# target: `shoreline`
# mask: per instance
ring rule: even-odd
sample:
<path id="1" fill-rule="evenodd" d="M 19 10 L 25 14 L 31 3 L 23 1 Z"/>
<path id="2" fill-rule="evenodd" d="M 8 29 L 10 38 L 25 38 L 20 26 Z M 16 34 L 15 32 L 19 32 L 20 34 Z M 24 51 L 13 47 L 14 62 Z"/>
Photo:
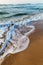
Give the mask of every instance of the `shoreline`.
<path id="1" fill-rule="evenodd" d="M 35 26 L 35 31 L 29 35 L 30 40 L 30 44 L 28 48 L 25 50 L 19 53 L 15 54 L 12 55 L 12 54 L 4 60 L 2 64 L 0 65 L 43 65 L 43 20 L 39 20 L 35 23 L 36 22 L 30 23 Z"/>
<path id="2" fill-rule="evenodd" d="M 12 55 L 12 54 L 8 57 L 6 58 L 2 64 L 3 65 L 13 65 L 11 64 L 16 65 L 43 65 L 43 20 L 39 20 L 39 21 L 36 22 L 38 23 L 32 23 L 32 25 L 34 25 L 36 29 L 35 30 L 32 34 L 29 35 L 30 40 L 30 44 L 28 48 L 25 50 L 19 53 L 15 54 Z"/>

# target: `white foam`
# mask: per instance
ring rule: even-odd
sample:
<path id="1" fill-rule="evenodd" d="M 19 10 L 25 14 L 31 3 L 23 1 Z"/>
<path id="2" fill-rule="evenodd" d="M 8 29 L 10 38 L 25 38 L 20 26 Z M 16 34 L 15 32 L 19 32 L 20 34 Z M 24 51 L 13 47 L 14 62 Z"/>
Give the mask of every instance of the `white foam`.
<path id="1" fill-rule="evenodd" d="M 26 49 L 29 45 L 30 41 L 28 37 L 26 36 L 28 35 L 34 31 L 34 26 L 30 25 L 32 26 L 26 26 L 29 28 L 33 28 L 31 30 L 27 32 L 23 35 L 17 30 L 16 31 L 15 35 L 13 31 L 12 34 L 12 39 L 10 40 L 11 44 L 10 42 L 9 44 L 6 48 L 3 55 L 0 56 L 1 64 L 2 62 L 7 55 L 11 53 L 12 54 L 20 52 Z"/>
<path id="2" fill-rule="evenodd" d="M 31 19 L 30 17 L 31 21 L 43 20 L 43 13 L 39 13 L 41 14 L 37 14 L 33 16 L 31 16 Z"/>
<path id="3" fill-rule="evenodd" d="M 31 28 L 30 31 L 27 32 L 24 32 L 24 34 L 21 33 L 20 30 L 24 31 L 24 29 L 22 29 L 20 28 L 20 30 L 16 30 L 16 32 L 12 32 L 12 39 L 9 40 L 10 41 L 7 47 L 6 47 L 6 49 L 5 49 L 4 53 L 2 55 L 0 55 L 0 65 L 4 59 L 8 54 L 14 54 L 14 53 L 17 53 L 22 51 L 25 50 L 29 46 L 29 43 L 30 43 L 30 39 L 28 38 L 28 35 L 30 35 L 35 30 L 35 27 L 33 26 L 32 25 L 28 26 L 28 25 L 26 25 L 27 22 L 29 23 L 29 22 L 31 22 L 31 21 L 43 20 L 43 13 L 37 15 L 31 16 L 31 18 L 20 22 L 16 23 L 16 25 L 22 26 L 22 25 L 25 25 L 27 28 Z M 9 24 L 10 26 L 11 22 L 8 23 L 7 21 L 5 24 L 7 24 L 8 25 Z M 4 23 L 2 23 L 0 25 L 4 25 Z M 1 45 L 1 42 L 2 40 L 0 41 L 0 45 Z M 4 31 L 5 29 L 1 30 Z M 6 37 L 7 37 L 7 34 L 6 34 Z M 25 30 L 27 30 L 25 29 Z M 1 34 L 1 32 L 0 33 Z M 14 22 L 13 22 L 14 23 Z M 3 32 L 2 32 L 3 33 Z M 0 35 L 1 36 L 1 35 Z M 5 39 L 6 40 L 6 39 Z"/>
<path id="4" fill-rule="evenodd" d="M 26 27 L 31 28 L 32 28 L 30 31 L 25 33 L 26 36 L 30 35 L 35 29 L 35 27 L 31 25 Z"/>
<path id="5" fill-rule="evenodd" d="M 8 54 L 12 54 L 20 52 L 24 50 L 28 47 L 30 40 L 29 41 L 28 37 L 25 37 L 27 36 L 20 34 L 17 30 L 17 33 L 16 34 L 12 34 L 14 38 L 11 40 L 10 39 L 11 44 L 10 42 L 9 44 L 6 48 L 3 55 L 0 56 L 0 61 L 2 62 L 0 62 L 1 64 L 4 59 Z"/>

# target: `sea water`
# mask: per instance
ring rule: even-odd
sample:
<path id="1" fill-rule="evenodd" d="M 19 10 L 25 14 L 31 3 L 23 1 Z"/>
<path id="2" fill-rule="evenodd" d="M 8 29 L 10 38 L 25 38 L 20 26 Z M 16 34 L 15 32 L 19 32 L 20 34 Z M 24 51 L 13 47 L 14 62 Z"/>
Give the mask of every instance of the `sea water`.
<path id="1" fill-rule="evenodd" d="M 0 5 L 0 21 L 4 21 L 9 20 L 18 21 L 27 19 L 36 14 L 40 14 L 43 13 L 43 4 L 33 4 L 27 3 L 29 4 L 16 4 L 18 5 L 10 4 L 6 4 Z"/>

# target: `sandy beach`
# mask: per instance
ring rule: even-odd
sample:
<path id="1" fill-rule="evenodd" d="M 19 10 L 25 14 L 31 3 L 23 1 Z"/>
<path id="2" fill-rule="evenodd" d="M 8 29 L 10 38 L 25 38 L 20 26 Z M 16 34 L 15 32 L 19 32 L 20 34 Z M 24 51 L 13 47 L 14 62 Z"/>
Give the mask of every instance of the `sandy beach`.
<path id="1" fill-rule="evenodd" d="M 43 65 L 43 20 L 41 20 L 39 21 L 30 23 L 35 26 L 35 31 L 29 36 L 28 36 L 30 39 L 30 43 L 29 47 L 25 50 L 19 53 L 11 55 L 5 58 L 5 59 L 1 65 Z"/>

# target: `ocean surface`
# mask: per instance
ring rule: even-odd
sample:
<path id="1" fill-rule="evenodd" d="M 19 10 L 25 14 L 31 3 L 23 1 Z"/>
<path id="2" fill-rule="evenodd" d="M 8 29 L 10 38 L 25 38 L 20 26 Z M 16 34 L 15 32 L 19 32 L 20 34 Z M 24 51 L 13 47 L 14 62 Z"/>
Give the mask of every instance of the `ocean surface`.
<path id="1" fill-rule="evenodd" d="M 33 4 L 27 3 L 29 4 L 15 4 L 17 5 L 12 4 L 8 4 L 4 5 L 6 4 L 0 5 L 0 21 L 3 21 L 1 22 L 11 20 L 15 21 L 19 21 L 22 20 L 22 21 L 26 19 L 28 19 L 32 16 L 38 14 L 43 13 L 43 4 L 39 3 L 41 4 Z"/>

